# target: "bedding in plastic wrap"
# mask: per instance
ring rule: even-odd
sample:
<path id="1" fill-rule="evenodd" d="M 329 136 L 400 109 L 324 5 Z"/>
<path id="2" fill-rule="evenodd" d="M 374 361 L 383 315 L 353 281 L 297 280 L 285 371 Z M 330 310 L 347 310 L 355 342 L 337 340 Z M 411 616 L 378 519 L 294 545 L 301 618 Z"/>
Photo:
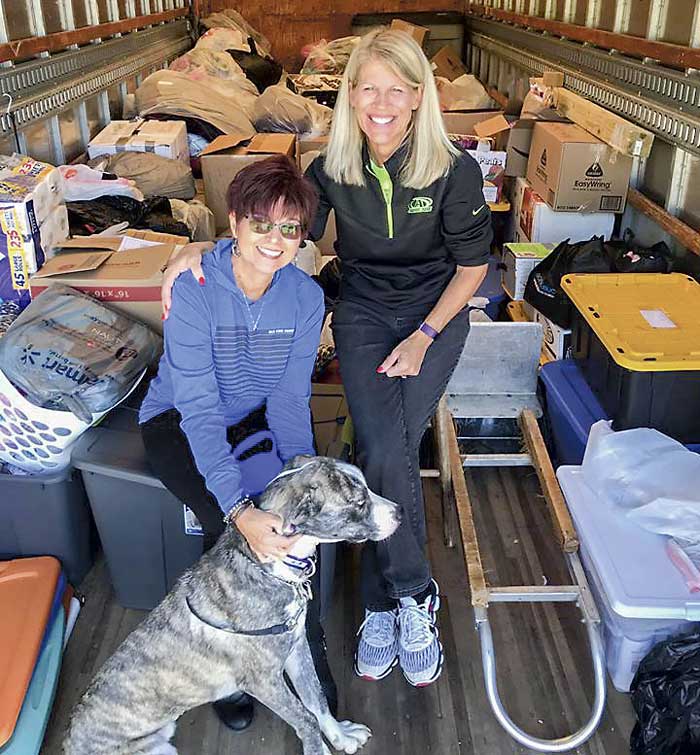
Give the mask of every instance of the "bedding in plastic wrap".
<path id="1" fill-rule="evenodd" d="M 195 48 L 201 50 L 210 50 L 216 52 L 223 52 L 227 50 L 236 50 L 250 52 L 250 47 L 247 40 L 249 36 L 239 29 L 220 27 L 214 27 L 205 32 L 197 41 Z"/>
<path id="2" fill-rule="evenodd" d="M 256 133 L 250 119 L 257 94 L 246 80 L 227 81 L 209 77 L 195 81 L 184 74 L 167 69 L 157 71 L 146 78 L 136 91 L 136 101 L 139 114 L 144 117 L 154 114 L 160 114 L 182 118 L 194 118 L 207 123 L 225 134 L 240 134 L 244 138 L 251 138 Z"/>
<path id="3" fill-rule="evenodd" d="M 247 20 L 237 11 L 231 8 L 227 8 L 217 12 L 213 13 L 200 21 L 201 28 L 206 29 L 212 29 L 217 27 L 228 28 L 240 31 L 245 38 L 252 37 L 255 41 L 257 47 L 260 52 L 266 55 L 270 55 L 272 46 L 269 40 L 260 32 L 247 22 Z"/>
<path id="4" fill-rule="evenodd" d="M 171 199 L 170 203 L 174 219 L 186 225 L 189 230 L 189 235 L 192 241 L 213 241 L 216 235 L 215 222 L 213 213 L 206 205 L 199 201 L 195 200 L 188 202 L 177 199 Z"/>
<path id="5" fill-rule="evenodd" d="M 175 160 L 152 153 L 127 151 L 114 154 L 101 156 L 89 162 L 96 168 L 129 180 L 147 197 L 159 196 L 187 200 L 195 197 L 196 189 L 191 169 L 180 160 Z"/>
<path id="6" fill-rule="evenodd" d="M 107 410 L 124 397 L 143 370 L 155 361 L 162 346 L 160 337 L 143 324 L 69 287 L 57 284 L 51 286 L 27 307 L 0 340 L 0 369 L 7 379 L 35 405 L 56 410 L 70 411 L 82 421 L 91 422 L 93 414 Z"/>
<path id="7" fill-rule="evenodd" d="M 170 69 L 184 74 L 194 78 L 201 78 L 202 73 L 213 77 L 228 80 L 246 76 L 241 68 L 227 52 L 196 47 L 173 61 L 170 65 Z"/>
<path id="8" fill-rule="evenodd" d="M 328 133 L 333 113 L 331 109 L 293 92 L 283 85 L 275 85 L 267 88 L 256 100 L 253 111 L 253 124 L 259 132 L 287 132 L 320 136 Z"/>
<path id="9" fill-rule="evenodd" d="M 357 36 L 349 36 L 330 41 L 322 40 L 317 44 L 305 47 L 301 52 L 306 58 L 301 70 L 300 74 L 329 74 L 342 75 L 346 67 L 350 55 L 361 38 Z"/>

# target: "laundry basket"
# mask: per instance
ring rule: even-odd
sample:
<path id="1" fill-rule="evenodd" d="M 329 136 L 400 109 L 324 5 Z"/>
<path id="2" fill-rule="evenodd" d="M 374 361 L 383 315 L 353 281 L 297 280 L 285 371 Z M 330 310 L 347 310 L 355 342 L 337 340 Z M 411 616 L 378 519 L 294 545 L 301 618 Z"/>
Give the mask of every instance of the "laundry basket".
<path id="1" fill-rule="evenodd" d="M 93 414 L 91 423 L 85 422 L 77 418 L 72 412 L 44 409 L 33 404 L 21 395 L 0 369 L 0 460 L 31 473 L 44 473 L 56 471 L 69 466 L 71 446 L 86 429 L 97 422 L 109 411 L 130 395 L 146 372 L 141 373 L 125 396 L 107 410 Z"/>

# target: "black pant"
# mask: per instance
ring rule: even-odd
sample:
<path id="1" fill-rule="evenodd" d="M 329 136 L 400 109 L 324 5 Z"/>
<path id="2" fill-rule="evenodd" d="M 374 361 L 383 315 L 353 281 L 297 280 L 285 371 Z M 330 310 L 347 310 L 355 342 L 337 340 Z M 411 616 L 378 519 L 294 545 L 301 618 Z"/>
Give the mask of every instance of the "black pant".
<path id="1" fill-rule="evenodd" d="M 198 470 L 186 436 L 180 426 L 181 416 L 174 408 L 158 415 L 140 426 L 149 464 L 155 474 L 172 494 L 194 512 L 202 525 L 204 535 L 203 550 L 207 550 L 215 544 L 224 529 L 223 514 L 214 496 L 208 491 L 203 477 Z M 312 642 L 323 636 L 321 627 L 320 578 L 324 547 L 322 544 L 318 558 L 319 567 L 311 581 L 313 597 L 308 607 L 306 625 L 309 638 Z M 264 406 L 249 415 L 238 424 L 227 429 L 227 439 L 233 448 L 254 433 L 267 428 Z M 329 559 L 331 569 L 335 559 Z"/>
<path id="2" fill-rule="evenodd" d="M 399 504 L 403 511 L 402 523 L 391 537 L 378 543 L 367 543 L 363 549 L 361 582 L 364 604 L 371 610 L 387 610 L 393 608 L 398 598 L 417 595 L 427 587 L 432 577 L 425 550 L 426 529 L 419 463 L 419 446 L 423 435 L 462 353 L 469 326 L 468 309 L 461 311 L 448 325 L 428 349 L 419 375 L 402 379 L 377 374 L 376 369 L 399 342 L 416 330 L 423 318 L 415 317 L 399 317 L 390 313 L 380 314 L 356 303 L 341 301 L 334 311 L 332 326 L 346 395 L 356 434 L 359 463 L 372 490 Z"/>

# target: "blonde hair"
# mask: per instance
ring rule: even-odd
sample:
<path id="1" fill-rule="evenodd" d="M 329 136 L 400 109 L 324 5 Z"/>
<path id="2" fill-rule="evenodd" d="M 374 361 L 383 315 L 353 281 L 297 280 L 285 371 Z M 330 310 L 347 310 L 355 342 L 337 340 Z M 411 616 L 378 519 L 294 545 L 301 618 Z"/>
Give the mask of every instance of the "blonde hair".
<path id="1" fill-rule="evenodd" d="M 422 99 L 414 113 L 407 135 L 408 151 L 399 175 L 400 184 L 421 190 L 447 174 L 459 151 L 448 139 L 439 105 L 438 92 L 429 62 L 416 41 L 406 33 L 382 28 L 369 33 L 362 38 L 352 53 L 343 76 L 335 108 L 325 160 L 325 173 L 337 183 L 359 186 L 366 185 L 363 170 L 362 150 L 364 135 L 360 128 L 350 100 L 350 88 L 357 86 L 361 67 L 371 59 L 388 67 L 414 90 L 422 89 Z"/>

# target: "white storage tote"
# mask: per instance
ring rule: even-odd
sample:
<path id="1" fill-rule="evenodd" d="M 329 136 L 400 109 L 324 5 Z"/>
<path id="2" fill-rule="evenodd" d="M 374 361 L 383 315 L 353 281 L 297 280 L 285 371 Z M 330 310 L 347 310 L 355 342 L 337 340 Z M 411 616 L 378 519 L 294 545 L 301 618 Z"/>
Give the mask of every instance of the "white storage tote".
<path id="1" fill-rule="evenodd" d="M 579 536 L 581 556 L 601 617 L 607 667 L 615 688 L 621 691 L 628 691 L 639 663 L 656 643 L 671 636 L 693 630 L 700 619 L 700 599 L 690 592 L 683 578 L 665 553 L 666 537 L 648 532 L 629 520 L 623 511 L 590 489 L 579 466 L 562 466 L 556 472 Z"/>

